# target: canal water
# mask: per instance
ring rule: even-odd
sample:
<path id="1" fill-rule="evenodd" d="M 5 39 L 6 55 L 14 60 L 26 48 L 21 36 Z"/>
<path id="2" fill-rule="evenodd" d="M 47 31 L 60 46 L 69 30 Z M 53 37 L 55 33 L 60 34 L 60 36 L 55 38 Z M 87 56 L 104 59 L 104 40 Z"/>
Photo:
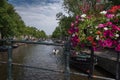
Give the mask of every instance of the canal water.
<path id="1" fill-rule="evenodd" d="M 64 70 L 64 60 L 63 49 L 62 47 L 46 45 L 30 44 L 24 44 L 24 45 L 17 47 L 19 48 L 13 49 L 13 62 L 16 63 L 27 65 L 29 66 L 42 68 L 54 70 Z M 45 70 L 34 68 L 29 68 L 17 66 L 13 66 L 13 73 L 12 71 L 13 80 L 64 80 L 64 75 L 61 73 L 53 72 Z M 0 64 L 0 80 L 7 80 L 7 65 L 5 64 Z M 99 67 L 95 67 L 97 68 L 95 69 L 94 74 L 101 76 L 113 77 L 111 76 L 113 75 L 111 75 L 100 68 Z M 78 75 L 71 75 L 71 80 L 87 80 L 89 79 Z M 7 61 L 7 53 L 0 53 L 0 61 Z M 55 55 L 52 52 L 52 51 L 54 48 L 59 49 L 59 54 Z M 73 68 L 71 68 L 71 72 L 72 71 L 78 72 L 79 71 Z M 93 79 L 96 80 L 101 80 L 99 79 Z M 47 42 L 51 42 L 53 41 L 49 41 Z"/>

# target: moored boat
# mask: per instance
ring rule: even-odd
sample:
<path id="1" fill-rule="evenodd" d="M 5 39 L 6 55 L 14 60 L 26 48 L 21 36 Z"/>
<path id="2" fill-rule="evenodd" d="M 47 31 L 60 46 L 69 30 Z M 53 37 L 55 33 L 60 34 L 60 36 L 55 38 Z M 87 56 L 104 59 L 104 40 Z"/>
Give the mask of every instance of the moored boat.
<path id="1" fill-rule="evenodd" d="M 89 73 L 90 69 L 91 62 L 91 58 L 90 54 L 88 54 L 84 52 L 78 53 L 79 52 L 76 53 L 72 53 L 70 56 L 70 66 L 71 66 L 78 69 L 83 72 L 85 73 Z M 97 63 L 97 59 L 98 58 L 94 57 L 94 63 L 92 64 L 96 65 Z"/>
<path id="2" fill-rule="evenodd" d="M 12 45 L 12 48 L 17 48 L 18 46 L 19 45 L 16 44 Z"/>

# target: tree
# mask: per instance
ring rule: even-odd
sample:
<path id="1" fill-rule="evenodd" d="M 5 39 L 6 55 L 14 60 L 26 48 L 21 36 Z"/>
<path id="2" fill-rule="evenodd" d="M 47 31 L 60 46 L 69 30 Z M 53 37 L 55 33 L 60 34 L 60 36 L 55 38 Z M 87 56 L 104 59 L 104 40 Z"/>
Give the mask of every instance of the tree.
<path id="1" fill-rule="evenodd" d="M 46 38 L 47 37 L 46 33 L 42 30 L 41 29 L 40 36 L 38 37 L 42 38 Z"/>
<path id="2" fill-rule="evenodd" d="M 64 13 L 58 12 L 60 13 L 56 14 L 56 17 L 59 22 L 58 21 L 59 26 L 57 26 L 52 35 L 53 38 L 60 38 L 58 39 L 62 38 L 63 40 L 67 35 L 68 37 L 68 33 L 67 33 L 69 26 L 70 28 L 71 23 L 73 20 L 74 19 L 70 16 L 68 17 L 64 15 L 62 14 Z"/>
<path id="3" fill-rule="evenodd" d="M 7 38 L 16 36 L 20 34 L 21 32 L 22 34 L 22 28 L 26 26 L 25 25 L 20 16 L 15 12 L 14 8 L 11 4 L 7 3 L 7 1 L 6 0 L 2 0 L 0 4 L 0 29 L 1 37 L 3 38 Z"/>
<path id="4" fill-rule="evenodd" d="M 79 6 L 81 4 L 81 0 L 64 0 L 63 5 L 64 8 L 66 12 L 70 14 L 71 15 L 76 14 L 78 14 L 82 11 L 78 10 L 80 9 Z"/>
<path id="5" fill-rule="evenodd" d="M 101 11 L 101 8 L 104 9 L 108 7 L 109 7 L 109 2 L 106 0 L 64 0 L 63 5 L 63 6 L 65 10 L 66 11 L 71 15 L 77 15 L 81 13 L 87 13 L 91 11 L 94 12 L 98 11 L 100 9 Z"/>
<path id="6" fill-rule="evenodd" d="M 46 33 L 43 31 L 38 30 L 37 28 L 33 27 L 26 26 L 24 22 L 19 15 L 14 9 L 14 7 L 5 0 L 1 0 L 0 5 L 0 32 L 2 40 L 4 37 L 5 39 L 12 38 L 15 36 L 16 37 L 18 37 L 22 35 L 23 36 L 27 35 L 28 36 L 39 38 L 40 37 L 46 37 Z"/>
<path id="7" fill-rule="evenodd" d="M 25 28 L 25 33 L 24 34 L 26 37 L 27 35 L 30 40 L 30 37 L 39 38 L 46 38 L 47 37 L 46 33 L 42 30 L 41 31 L 34 27 L 28 26 Z"/>
<path id="8" fill-rule="evenodd" d="M 112 1 L 113 5 L 120 5 L 120 0 L 110 0 L 108 1 Z"/>
<path id="9" fill-rule="evenodd" d="M 52 38 L 56 38 L 60 39 L 61 33 L 59 25 L 57 28 L 56 26 L 56 28 L 52 34 Z"/>

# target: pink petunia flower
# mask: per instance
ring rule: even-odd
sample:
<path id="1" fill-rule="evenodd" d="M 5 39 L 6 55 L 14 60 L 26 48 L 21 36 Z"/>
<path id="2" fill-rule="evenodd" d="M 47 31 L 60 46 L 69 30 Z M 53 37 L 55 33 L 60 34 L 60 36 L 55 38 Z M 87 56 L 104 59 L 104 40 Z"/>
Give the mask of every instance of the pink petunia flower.
<path id="1" fill-rule="evenodd" d="M 74 27 L 75 26 L 73 22 L 71 23 L 71 27 Z"/>
<path id="2" fill-rule="evenodd" d="M 79 32 L 79 28 L 78 27 L 74 27 L 75 32 Z"/>
<path id="3" fill-rule="evenodd" d="M 101 40 L 99 40 L 98 43 L 100 46 L 103 46 L 103 41 Z"/>
<path id="4" fill-rule="evenodd" d="M 109 39 L 104 40 L 102 45 L 103 47 L 107 47 L 111 48 L 113 43 L 112 44 L 112 40 L 108 38 Z"/>
<path id="5" fill-rule="evenodd" d="M 77 20 L 76 19 L 75 24 L 78 24 L 80 22 Z"/>
<path id="6" fill-rule="evenodd" d="M 99 23 L 98 28 L 102 28 L 106 26 L 104 24 L 100 24 Z"/>
<path id="7" fill-rule="evenodd" d="M 115 31 L 116 30 L 120 31 L 120 27 L 116 25 L 112 25 L 112 27 Z"/>
<path id="8" fill-rule="evenodd" d="M 112 14 L 106 14 L 106 17 L 109 19 L 111 19 L 116 15 Z"/>
<path id="9" fill-rule="evenodd" d="M 73 28 L 70 28 L 68 31 L 69 34 L 73 34 L 74 32 Z"/>
<path id="10" fill-rule="evenodd" d="M 112 41 L 113 46 L 115 46 L 119 43 L 115 40 Z"/>
<path id="11" fill-rule="evenodd" d="M 108 21 L 106 24 L 106 26 L 111 26 L 112 24 L 112 22 Z"/>
<path id="12" fill-rule="evenodd" d="M 118 44 L 115 48 L 116 51 L 120 51 L 120 44 Z"/>
<path id="13" fill-rule="evenodd" d="M 76 19 L 77 21 L 80 17 L 78 14 L 76 17 Z"/>
<path id="14" fill-rule="evenodd" d="M 114 35 L 112 31 L 111 30 L 107 30 L 103 32 L 103 35 L 106 37 L 113 37 Z"/>
<path id="15" fill-rule="evenodd" d="M 71 38 L 72 46 L 75 47 L 77 46 L 80 41 L 80 40 L 76 34 L 75 36 L 74 36 Z"/>

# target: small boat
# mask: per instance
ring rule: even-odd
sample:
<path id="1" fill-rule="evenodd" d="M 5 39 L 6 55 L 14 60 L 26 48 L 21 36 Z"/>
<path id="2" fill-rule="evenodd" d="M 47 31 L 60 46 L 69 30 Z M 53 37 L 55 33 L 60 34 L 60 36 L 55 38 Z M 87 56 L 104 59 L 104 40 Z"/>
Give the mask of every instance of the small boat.
<path id="1" fill-rule="evenodd" d="M 88 54 L 84 52 L 78 53 L 80 52 L 74 52 L 76 53 L 72 53 L 70 56 L 70 66 L 71 66 L 78 69 L 83 72 L 85 73 L 89 73 L 90 69 L 91 62 L 91 58 L 90 54 Z M 92 64 L 96 65 L 97 63 L 97 59 L 98 58 L 94 57 L 94 63 Z"/>
<path id="2" fill-rule="evenodd" d="M 17 48 L 18 46 L 19 45 L 16 44 L 12 45 L 12 48 Z"/>
<path id="3" fill-rule="evenodd" d="M 59 52 L 59 50 L 57 49 L 53 49 L 53 53 L 55 54 L 58 54 Z"/>

